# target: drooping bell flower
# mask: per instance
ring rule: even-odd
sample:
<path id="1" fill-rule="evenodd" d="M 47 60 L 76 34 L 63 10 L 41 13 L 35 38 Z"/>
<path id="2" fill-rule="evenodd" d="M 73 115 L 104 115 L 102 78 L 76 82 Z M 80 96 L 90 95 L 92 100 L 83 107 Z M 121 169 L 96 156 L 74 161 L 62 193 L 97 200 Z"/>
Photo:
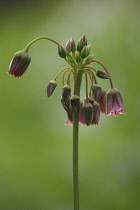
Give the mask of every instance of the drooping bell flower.
<path id="1" fill-rule="evenodd" d="M 74 110 L 78 113 L 76 114 L 79 114 L 80 108 L 80 99 L 78 95 L 73 95 L 71 98 L 71 105 L 73 112 Z"/>
<path id="2" fill-rule="evenodd" d="M 62 98 L 64 103 L 69 99 L 71 91 L 71 88 L 67 83 L 64 87 L 63 85 L 62 92 Z"/>
<path id="3" fill-rule="evenodd" d="M 109 115 L 111 114 L 113 115 L 124 114 L 125 112 L 125 111 L 122 98 L 120 93 L 117 89 L 112 87 L 113 88 L 110 88 L 107 94 L 107 113 L 105 114 Z"/>
<path id="4" fill-rule="evenodd" d="M 100 109 L 99 102 L 98 104 L 95 100 L 94 102 L 93 107 L 93 116 L 92 123 L 90 124 L 94 125 L 98 125 L 100 116 Z"/>
<path id="5" fill-rule="evenodd" d="M 15 75 L 13 76 L 18 77 L 22 76 L 22 75 L 26 70 L 31 60 L 30 54 L 29 54 L 27 50 L 23 49 L 25 50 L 22 50 L 16 53 L 13 58 L 9 66 L 8 74 Z"/>
<path id="6" fill-rule="evenodd" d="M 89 101 L 85 101 L 85 102 L 82 107 L 81 110 L 81 119 L 80 120 L 84 122 L 87 126 L 91 125 L 93 117 L 93 106 Z"/>
<path id="7" fill-rule="evenodd" d="M 99 101 L 101 97 L 102 90 L 101 86 L 97 84 L 93 84 L 91 87 L 94 97 L 94 100 L 98 102 L 99 102 Z"/>

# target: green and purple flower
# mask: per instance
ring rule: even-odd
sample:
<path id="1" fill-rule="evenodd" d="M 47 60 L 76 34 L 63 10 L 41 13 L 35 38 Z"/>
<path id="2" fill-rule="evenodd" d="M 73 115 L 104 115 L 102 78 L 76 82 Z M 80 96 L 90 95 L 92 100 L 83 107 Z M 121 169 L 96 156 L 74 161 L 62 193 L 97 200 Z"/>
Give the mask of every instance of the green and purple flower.
<path id="1" fill-rule="evenodd" d="M 28 51 L 24 50 L 20 50 L 22 51 L 17 52 L 14 56 L 9 66 L 8 74 L 14 75 L 16 77 L 21 77 L 23 75 L 27 68 L 30 63 L 31 59 L 30 54 L 29 55 Z"/>
<path id="2" fill-rule="evenodd" d="M 113 88 L 110 88 L 107 94 L 107 113 L 105 114 L 110 115 L 110 114 L 114 115 L 123 114 L 125 113 L 125 111 L 123 103 L 122 97 L 120 93 L 117 89 L 112 87 Z"/>

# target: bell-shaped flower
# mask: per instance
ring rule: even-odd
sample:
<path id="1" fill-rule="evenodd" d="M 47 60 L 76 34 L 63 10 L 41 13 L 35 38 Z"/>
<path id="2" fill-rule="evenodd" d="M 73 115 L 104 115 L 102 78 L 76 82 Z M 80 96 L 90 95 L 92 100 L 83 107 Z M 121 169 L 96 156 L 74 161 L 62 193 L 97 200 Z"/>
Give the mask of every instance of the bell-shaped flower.
<path id="1" fill-rule="evenodd" d="M 105 114 L 110 115 L 110 114 L 114 115 L 123 114 L 125 113 L 125 111 L 122 98 L 120 92 L 115 88 L 110 88 L 107 94 L 107 113 Z"/>
<path id="2" fill-rule="evenodd" d="M 18 77 L 22 76 L 22 75 L 26 70 L 31 60 L 30 54 L 29 54 L 27 50 L 23 49 L 25 50 L 22 50 L 16 53 L 13 58 L 9 66 L 8 74 L 15 75 L 13 76 Z"/>
<path id="3" fill-rule="evenodd" d="M 93 114 L 92 125 L 98 125 L 100 116 L 100 109 L 99 102 L 98 104 L 95 100 L 94 102 L 93 107 Z"/>
<path id="4" fill-rule="evenodd" d="M 82 122 L 83 121 L 87 126 L 91 125 L 93 117 L 93 106 L 89 101 L 85 101 L 85 102 L 82 107 L 81 110 L 81 116 L 80 121 Z"/>

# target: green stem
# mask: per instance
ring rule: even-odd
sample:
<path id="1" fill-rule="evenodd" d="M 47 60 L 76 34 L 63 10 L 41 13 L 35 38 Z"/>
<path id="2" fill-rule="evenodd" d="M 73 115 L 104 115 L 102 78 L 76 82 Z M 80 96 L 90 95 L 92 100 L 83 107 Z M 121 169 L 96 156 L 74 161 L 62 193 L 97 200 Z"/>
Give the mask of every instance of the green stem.
<path id="1" fill-rule="evenodd" d="M 110 84 L 112 88 L 114 87 L 113 84 L 111 77 L 108 70 L 107 69 L 100 61 L 96 60 L 91 60 L 87 62 L 82 65 L 84 66 L 91 63 L 91 62 L 95 62 L 101 65 L 109 76 L 110 76 Z"/>
<path id="2" fill-rule="evenodd" d="M 74 210 L 79 210 L 79 184 L 78 161 L 78 147 L 79 131 L 79 117 L 78 113 L 74 110 L 73 117 L 73 188 L 74 204 Z M 76 75 L 75 76 L 75 95 L 76 93 L 79 97 L 80 95 L 80 89 L 82 77 L 82 71 L 78 70 Z"/>
<path id="3" fill-rule="evenodd" d="M 31 41 L 25 48 L 26 51 L 28 51 L 29 47 L 34 43 L 39 40 L 44 39 L 46 39 L 58 45 L 62 45 L 60 43 L 51 38 L 44 36 L 40 36 L 42 37 L 39 37 Z"/>
<path id="4" fill-rule="evenodd" d="M 66 70 L 70 70 L 70 68 L 66 68 L 68 67 L 61 69 L 57 74 L 54 79 L 55 81 L 59 75 L 64 71 Z"/>
<path id="5" fill-rule="evenodd" d="M 88 100 L 88 80 L 86 71 L 85 72 L 86 85 L 86 100 Z"/>
<path id="6" fill-rule="evenodd" d="M 74 120 L 73 127 L 73 188 L 74 204 L 74 210 L 79 210 L 79 175 L 78 171 L 79 173 L 78 166 L 78 139 L 79 127 L 78 116 L 76 112 L 74 110 L 73 117 L 73 122 Z"/>

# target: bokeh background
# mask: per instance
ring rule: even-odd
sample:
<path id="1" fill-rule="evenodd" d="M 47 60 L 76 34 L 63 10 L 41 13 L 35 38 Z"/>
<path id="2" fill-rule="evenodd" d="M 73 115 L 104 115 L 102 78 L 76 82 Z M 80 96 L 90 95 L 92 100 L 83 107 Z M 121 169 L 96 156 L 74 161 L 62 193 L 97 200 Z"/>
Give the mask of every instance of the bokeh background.
<path id="1" fill-rule="evenodd" d="M 60 69 L 67 66 L 64 60 L 59 58 L 57 51 L 57 47 L 53 44 L 45 40 L 40 41 L 33 45 L 30 50 L 32 61 L 26 73 L 19 79 L 6 74 L 10 62 L 15 52 L 24 48 L 29 41 L 39 36 L 46 35 L 55 39 L 63 44 L 72 36 L 77 41 L 83 34 L 87 34 L 88 42 L 92 44 L 91 52 L 95 54 L 95 58 L 101 61 L 106 65 L 110 72 L 116 88 L 120 90 L 123 97 L 127 115 L 114 117 L 112 116 L 106 117 L 102 114 L 99 126 L 94 126 L 88 127 L 80 125 L 79 163 L 80 179 L 80 210 L 102 210 L 106 209 L 121 210 L 140 210 L 140 127 L 139 123 L 140 113 L 139 109 L 140 103 L 139 90 L 140 72 L 139 68 L 140 56 L 140 4 L 139 0 L 88 0 L 84 1 L 76 0 L 61 0 L 57 1 L 53 0 L 36 0 L 10 1 L 0 1 L 0 210 L 73 210 L 72 191 L 72 127 L 64 124 L 66 120 L 66 115 L 60 103 L 61 87 L 61 79 L 58 79 L 58 86 L 52 97 L 48 99 L 46 96 L 46 86 L 49 80 L 53 78 Z M 109 88 L 109 84 L 107 80 L 103 84 L 106 90 Z M 82 97 L 84 97 L 84 86 L 82 89 Z"/>

